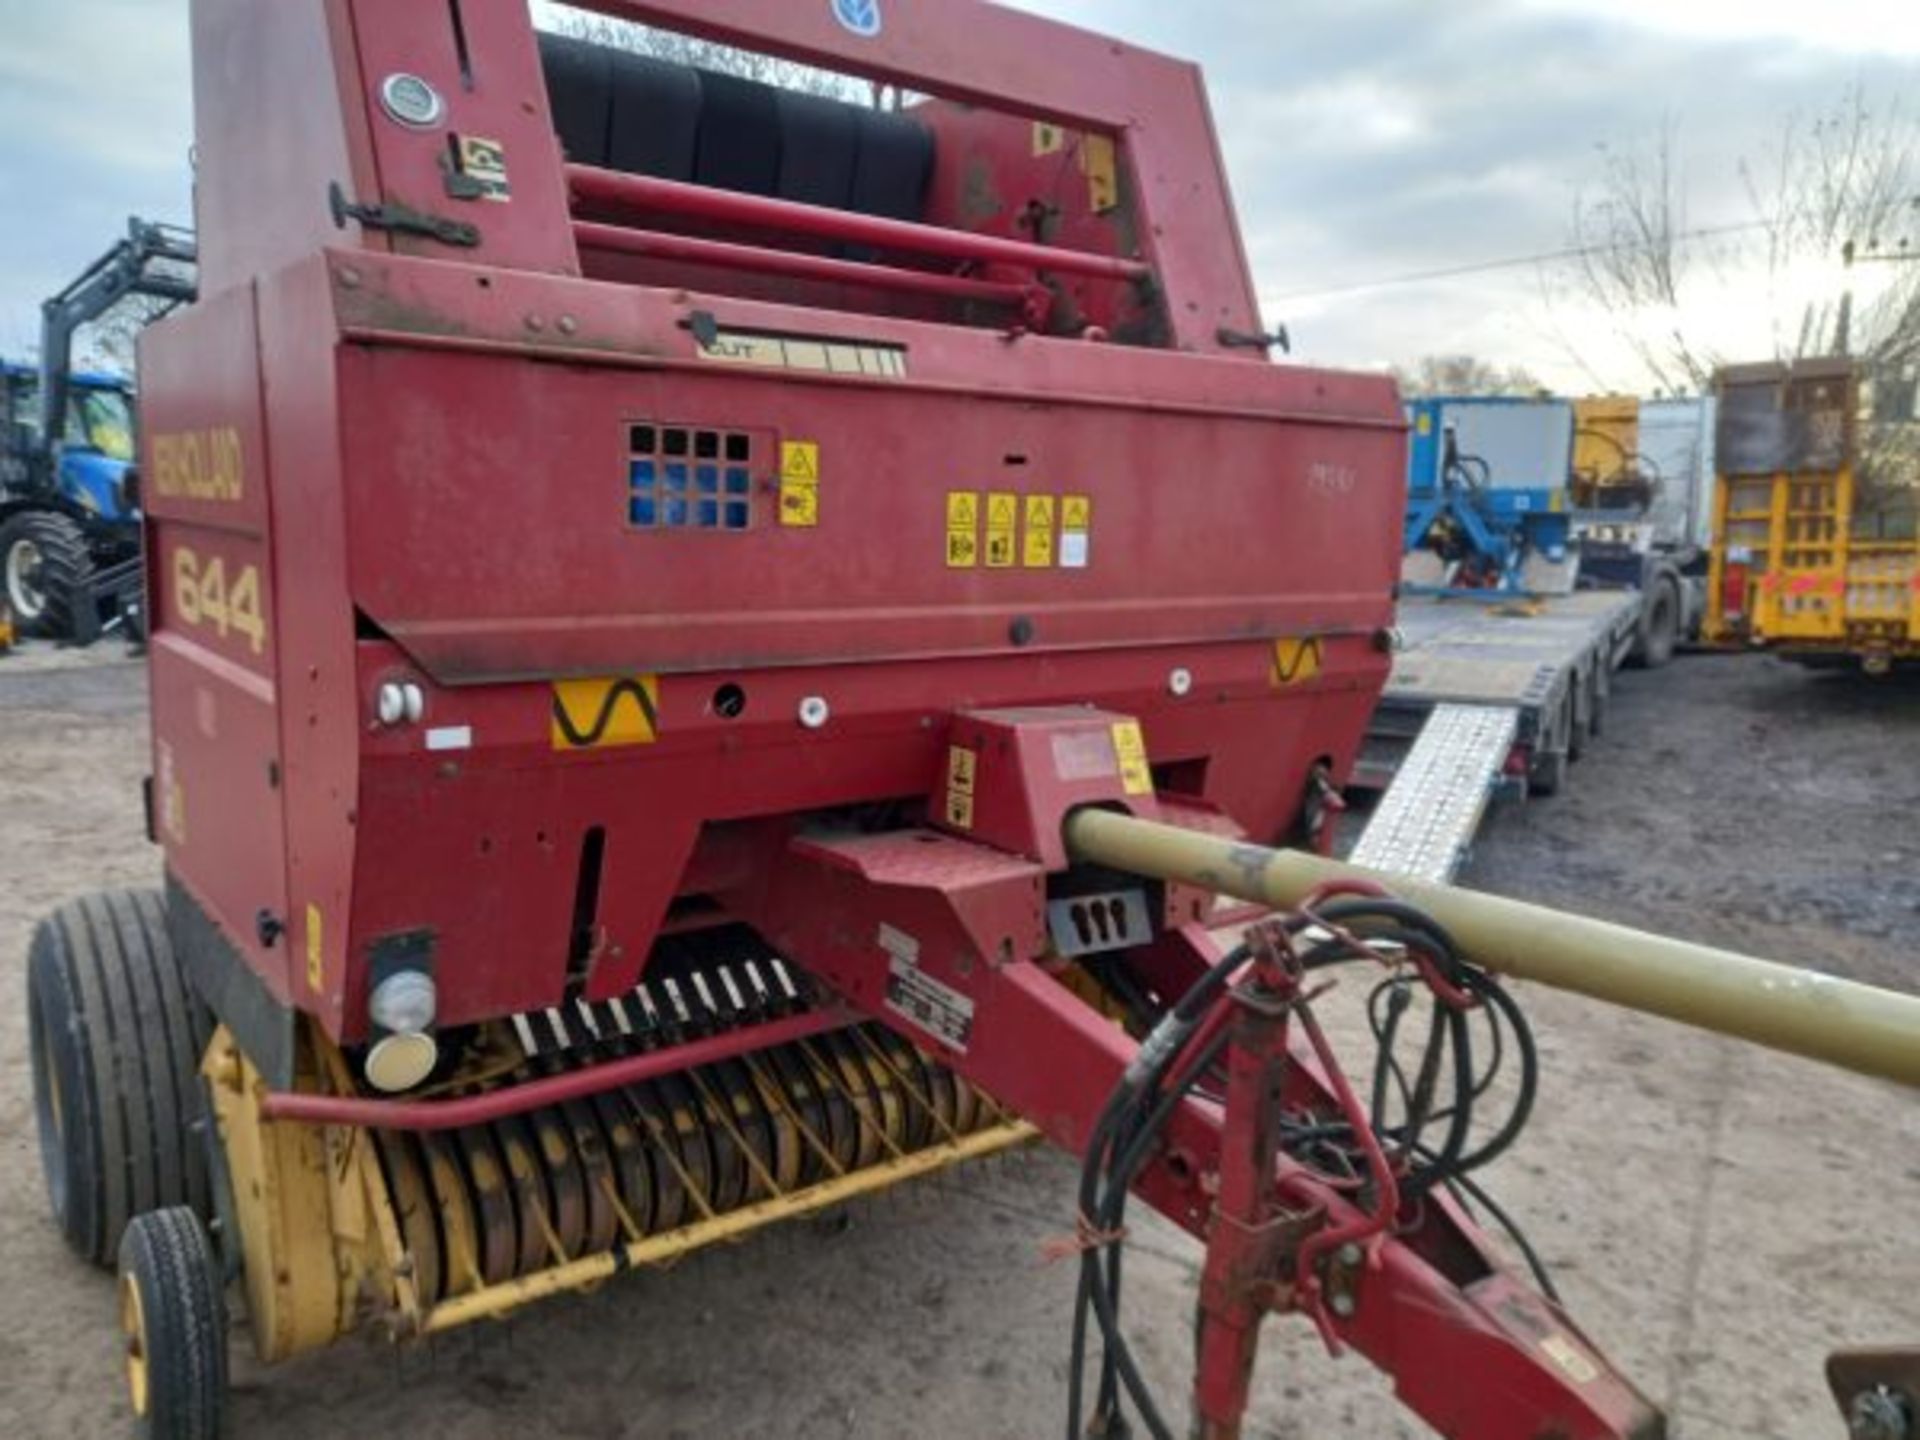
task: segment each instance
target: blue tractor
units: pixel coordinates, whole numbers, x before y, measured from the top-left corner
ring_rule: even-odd
[[[123,377],[71,370],[74,334],[130,296],[150,296],[169,308],[195,299],[195,246],[189,231],[134,219],[123,238],[43,306],[40,355],[36,364],[0,364],[0,592],[21,632],[86,643],[113,627],[137,638],[143,628],[133,386]]]
[[[1476,593],[1566,593],[1574,587],[1579,557],[1572,543],[1568,488],[1574,436],[1574,412],[1570,402],[1551,398],[1431,397],[1407,402],[1411,431],[1408,504],[1405,517],[1403,587],[1412,591]]]

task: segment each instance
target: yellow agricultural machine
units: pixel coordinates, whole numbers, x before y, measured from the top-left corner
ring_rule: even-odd
[[[1860,472],[1861,382],[1855,362],[1841,358],[1731,367],[1720,372],[1716,387],[1720,403],[1714,528],[1705,637],[1713,643],[1761,646],[1811,665],[1857,664],[1876,675],[1920,658],[1920,537],[1915,536],[1913,504],[1878,511],[1865,505]]]

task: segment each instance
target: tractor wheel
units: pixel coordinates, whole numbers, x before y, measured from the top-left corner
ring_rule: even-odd
[[[15,516],[0,527],[0,579],[17,626],[23,634],[54,638],[66,637],[74,632],[75,608],[93,568],[85,533],[74,519],[58,512],[32,511]]]
[[[1658,669],[1670,662],[1678,645],[1681,625],[1681,603],[1678,585],[1668,576],[1663,574],[1655,580],[1646,602],[1636,643],[1631,658],[1643,669]]]
[[[191,992],[167,940],[163,901],[153,891],[118,891],[87,896],[63,906],[35,928],[28,955],[28,1015],[34,1100],[42,1163],[53,1212],[71,1250],[98,1265],[112,1265],[122,1231],[136,1215],[171,1206],[189,1206],[202,1217],[209,1215],[209,1186],[201,1130],[198,1064],[212,1028],[209,1013]]]
[[[222,1281],[205,1228],[193,1211],[177,1206],[143,1213],[129,1224],[119,1245],[119,1309],[126,1350],[126,1373],[137,1434],[145,1440],[214,1440],[222,1433],[227,1384],[226,1314]]]

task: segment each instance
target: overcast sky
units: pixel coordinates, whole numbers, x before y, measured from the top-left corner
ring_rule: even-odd
[[[1690,226],[1747,219],[1736,167],[1742,156],[1764,157],[1788,115],[1810,112],[1857,82],[1880,104],[1920,107],[1920,4],[1902,0],[1536,0],[1028,0],[1029,7],[1199,61],[1205,66],[1267,318],[1288,323],[1304,356],[1344,364],[1381,364],[1455,350],[1526,366],[1563,388],[1635,383],[1636,376],[1577,300],[1534,267],[1426,283],[1358,288],[1412,273],[1552,250],[1567,244],[1573,196],[1596,177],[1599,145],[1636,145],[1672,117],[1685,158]],[[18,353],[36,333],[37,301],[111,241],[131,214],[187,221],[190,84],[184,0],[0,0],[0,282],[0,353]],[[1711,318],[1735,348],[1752,316],[1732,303]]]

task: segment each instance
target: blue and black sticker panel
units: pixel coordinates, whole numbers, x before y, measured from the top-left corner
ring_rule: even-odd
[[[744,531],[752,527],[754,436],[744,432],[678,425],[659,425],[643,422],[629,425],[628,522],[634,529]]]

